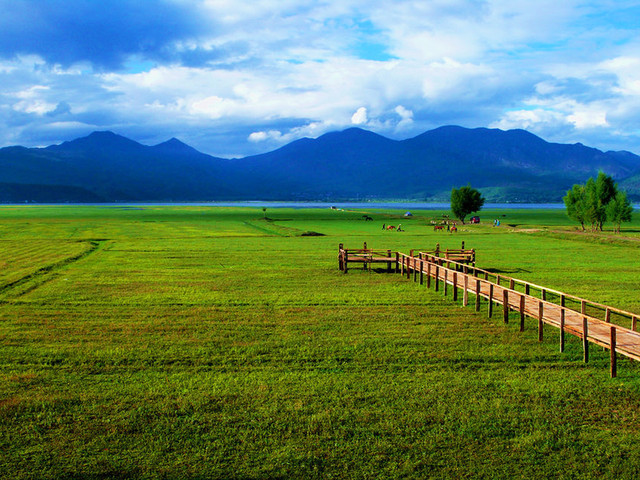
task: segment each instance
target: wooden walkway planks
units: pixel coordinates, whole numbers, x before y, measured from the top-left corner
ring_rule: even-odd
[[[564,350],[564,334],[568,333],[582,339],[585,353],[585,361],[588,361],[588,344],[593,343],[611,350],[611,375],[616,376],[616,353],[640,361],[640,332],[611,323],[586,314],[584,301],[582,301],[582,312],[543,299],[548,291],[541,287],[541,298],[530,295],[528,286],[525,293],[513,289],[516,280],[504,278],[510,282],[510,287],[501,285],[499,275],[494,283],[488,279],[489,275],[484,271],[442,258],[421,254],[419,257],[398,253],[401,272],[409,278],[413,272],[414,281],[427,275],[427,286],[433,280],[437,291],[441,283],[446,296],[449,285],[453,288],[455,300],[458,289],[462,289],[465,306],[468,302],[468,294],[478,294],[478,299],[483,298],[490,303],[488,307],[488,314],[493,315],[493,305],[502,305],[503,317],[508,322],[510,310],[521,313],[521,329],[524,325],[523,320],[525,316],[538,320],[539,340],[543,339],[545,323],[561,330],[561,350]],[[608,319],[611,310],[622,311],[601,305],[606,308]],[[634,328],[637,318],[633,316]],[[476,310],[480,304],[476,300]]]

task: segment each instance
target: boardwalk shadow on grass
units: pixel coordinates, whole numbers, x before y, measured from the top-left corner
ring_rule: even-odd
[[[499,274],[507,274],[526,273],[533,273],[529,270],[521,268],[509,269],[485,268],[487,269],[484,269],[490,273]]]

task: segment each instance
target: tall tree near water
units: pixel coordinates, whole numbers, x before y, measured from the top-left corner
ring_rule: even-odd
[[[618,192],[616,184],[610,176],[600,172],[596,179],[589,178],[585,185],[574,185],[563,198],[567,211],[567,215],[580,223],[583,231],[585,230],[585,223],[591,224],[591,231],[603,230],[604,223],[608,220],[616,222],[619,228],[620,222],[631,220],[630,204],[625,194],[618,197],[623,192]],[[610,206],[614,201],[616,205]]]
[[[620,227],[622,222],[630,222],[632,214],[633,208],[629,200],[628,200],[626,192],[617,192],[614,198],[608,203],[606,210],[607,219],[614,223],[616,233],[620,233]]]
[[[596,210],[595,227],[602,232],[604,223],[607,219],[607,206],[616,195],[617,193],[617,187],[612,177],[601,172],[600,171],[595,182],[596,186],[596,204],[595,208]]]
[[[567,214],[571,219],[580,223],[583,231],[585,231],[585,227],[586,215],[585,209],[586,197],[585,186],[576,184],[568,192],[563,199],[567,210]]]
[[[476,212],[480,210],[484,204],[485,200],[479,191],[467,185],[458,189],[453,188],[451,194],[451,210],[455,217],[461,220],[463,224],[466,216],[473,212]]]

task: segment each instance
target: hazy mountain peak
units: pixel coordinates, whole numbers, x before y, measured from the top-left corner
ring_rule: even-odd
[[[54,145],[46,148],[55,151],[66,151],[117,150],[131,150],[144,148],[144,146],[135,141],[110,131],[95,131],[87,136],[70,141],[64,142],[59,145]]]
[[[173,153],[200,153],[199,151],[188,145],[173,136],[172,138],[166,141],[156,145],[152,147],[153,149]]]
[[[636,179],[640,177],[640,157],[628,152],[603,152],[586,146],[549,143],[526,130],[472,129],[450,125],[429,131],[410,139],[397,141],[357,127],[327,133],[315,139],[305,138],[294,141],[274,151],[230,162],[201,153],[174,137],[155,146],[145,146],[109,131],[97,131],[85,137],[42,149],[26,149],[18,147],[0,149],[0,166],[4,183],[15,185],[32,185],[33,197],[24,197],[25,188],[12,187],[16,201],[39,198],[37,184],[65,187],[55,192],[66,192],[80,198],[76,187],[109,201],[138,200],[168,201],[237,199],[286,200],[409,198],[419,200],[449,197],[451,188],[469,183],[484,190],[492,201],[559,201],[567,189],[602,170],[621,182],[630,177],[635,180],[627,185],[630,195],[640,191]]]

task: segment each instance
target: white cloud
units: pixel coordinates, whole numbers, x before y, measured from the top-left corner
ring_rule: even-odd
[[[351,123],[357,125],[362,125],[368,123],[367,110],[365,107],[361,107],[357,109],[357,111],[352,115],[351,119]]]
[[[516,110],[506,112],[500,120],[488,125],[492,128],[499,128],[504,130],[515,129],[530,129],[533,131],[538,131],[541,125],[557,125],[563,122],[565,118],[564,114],[554,111],[541,108],[527,110]]]
[[[262,131],[254,132],[249,135],[248,140],[252,142],[261,142],[270,139],[278,141],[282,138],[282,133],[277,130],[271,130],[267,131]]]
[[[597,19],[608,12],[635,6],[633,1],[607,2],[604,7],[580,0],[543,0],[533,3],[527,0],[378,0],[328,0],[320,2],[261,0],[245,3],[229,0],[199,0],[194,8],[212,28],[165,44],[167,61],[157,56],[145,63],[145,52],[132,52],[139,63],[152,65],[137,74],[121,70],[94,70],[90,61],[62,66],[50,64],[37,54],[0,60],[0,145],[23,132],[44,132],[46,124],[93,125],[122,133],[146,131],[148,136],[175,136],[178,130],[184,140],[205,138],[203,131],[237,132],[238,141],[227,147],[211,139],[212,148],[232,152],[251,151],[353,125],[365,126],[383,134],[408,136],[444,124],[522,128],[553,135],[584,135],[583,141],[621,138],[621,147],[640,151],[640,140],[635,139],[640,108],[640,59],[634,32]],[[192,5],[184,0],[172,0],[177,5]]]
[[[397,105],[394,110],[395,112],[401,119],[396,126],[396,130],[400,130],[409,126],[413,124],[413,119],[414,113],[410,110],[401,105]]]
[[[571,123],[578,129],[585,129],[599,127],[605,127],[609,126],[606,117],[606,112],[602,111],[584,110],[577,111],[572,114],[567,116],[567,120]]]

